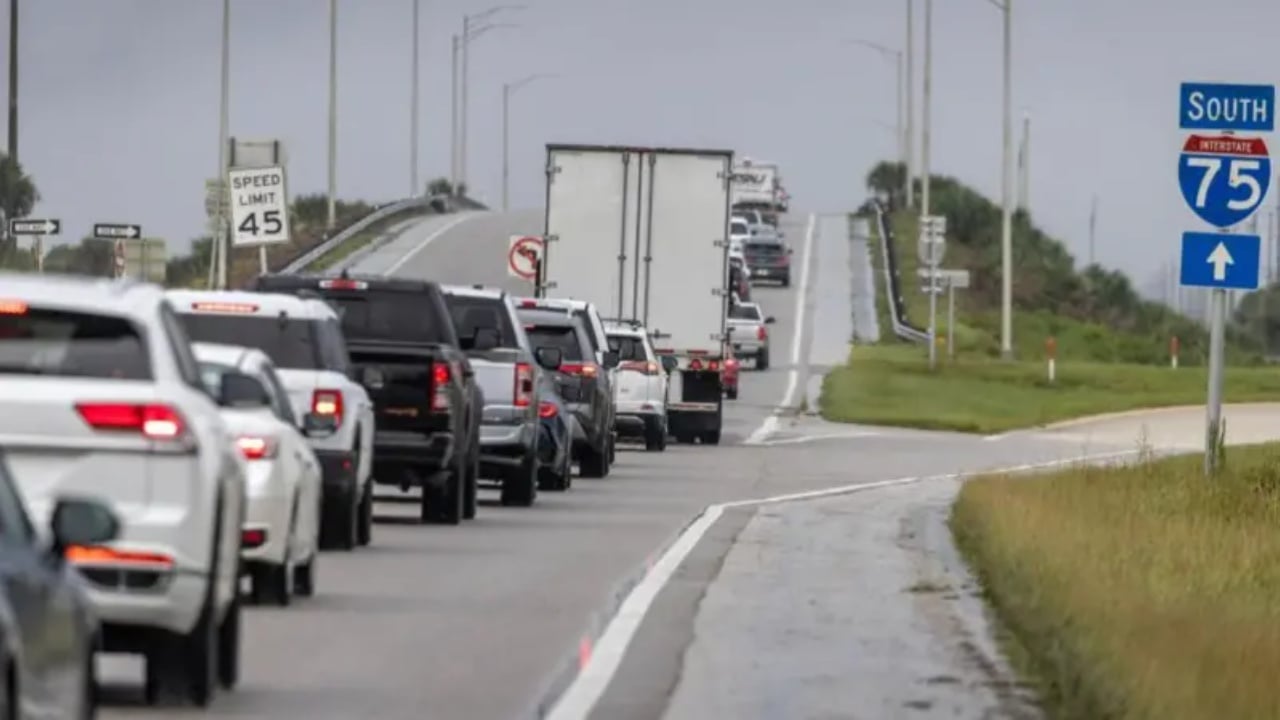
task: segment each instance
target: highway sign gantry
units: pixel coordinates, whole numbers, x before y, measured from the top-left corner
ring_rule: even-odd
[[[1260,272],[1259,267],[1261,236],[1224,233],[1185,232],[1182,237],[1180,285],[1224,289],[1251,290],[1258,288]]]
[[[95,223],[93,227],[93,237],[101,239],[132,239],[140,237],[142,233],[141,226],[136,224]]]
[[[1197,135],[1193,134],[1186,141],[1179,159],[1178,179],[1183,197],[1193,212],[1210,225],[1222,228],[1233,226],[1245,220],[1259,208],[1267,194],[1271,175],[1271,163],[1266,142],[1260,138]]]
[[[280,166],[236,168],[228,172],[232,216],[233,246],[240,247],[285,243],[289,241],[288,203],[284,169]]]
[[[11,235],[60,235],[60,220],[56,219],[11,219],[9,223],[9,230]]]
[[[1212,130],[1246,132],[1273,132],[1275,124],[1275,86],[1207,83],[1189,83],[1182,83],[1180,90],[1179,127],[1186,130]]]
[[[510,237],[507,259],[507,271],[509,276],[535,282],[537,281],[538,264],[542,257],[544,246],[544,239],[539,236],[526,236],[514,235]]]

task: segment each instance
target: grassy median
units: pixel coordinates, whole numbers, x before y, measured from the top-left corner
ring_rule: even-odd
[[[1151,461],[1127,467],[1069,469],[1042,477],[984,477],[966,483],[953,509],[951,528],[1013,639],[1014,657],[1040,685],[1050,715],[1057,718],[1196,719],[1280,717],[1280,686],[1274,675],[1280,664],[1280,444],[1230,448],[1222,476],[1210,482],[1203,477],[1200,456]]]
[[[938,371],[930,371],[922,349],[913,345],[856,346],[848,364],[826,375],[820,404],[823,418],[834,421],[983,433],[993,433],[1095,414],[1142,408],[1204,403],[1207,381],[1204,367],[1179,368],[1109,363],[1066,362],[1058,364],[1056,381],[1050,385],[1043,362],[1004,362],[979,357],[962,358],[950,363],[940,359]],[[1227,368],[1225,397],[1228,402],[1270,401],[1280,398],[1280,373],[1268,367]]]

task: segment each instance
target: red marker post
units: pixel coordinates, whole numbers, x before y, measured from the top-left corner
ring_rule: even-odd
[[[1047,365],[1048,379],[1050,383],[1055,382],[1056,374],[1056,355],[1057,345],[1056,340],[1053,336],[1049,336],[1045,342],[1045,348],[1047,360]]]

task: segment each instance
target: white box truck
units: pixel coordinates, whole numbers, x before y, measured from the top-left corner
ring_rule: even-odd
[[[643,322],[670,376],[667,406],[667,429],[679,441],[719,444],[722,424],[723,364],[726,356],[728,285],[728,225],[733,151],[552,144],[547,146],[546,242],[542,278],[547,296],[591,301],[606,318]]]
[[[733,167],[731,206],[736,207],[749,208],[770,211],[780,211],[780,174],[777,164],[746,160]]]

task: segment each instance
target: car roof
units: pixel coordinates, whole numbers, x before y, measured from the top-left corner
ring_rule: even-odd
[[[290,294],[270,292],[198,290],[175,290],[166,293],[179,313],[197,312],[201,314],[273,316],[283,313],[304,319],[321,320],[338,318],[332,306],[317,298],[305,298]]]
[[[120,316],[142,315],[165,298],[165,290],[158,285],[134,281],[70,275],[0,272],[0,299],[14,299],[48,308],[76,311],[91,311],[98,314],[110,314]]]
[[[196,342],[191,345],[198,360],[226,364],[235,367],[242,367],[252,359],[262,359],[267,357],[260,349],[243,346],[215,343]]]
[[[499,288],[489,287],[477,285],[468,286],[450,285],[442,285],[441,287],[445,294],[468,297],[485,298],[500,300],[507,295],[506,291]]]

